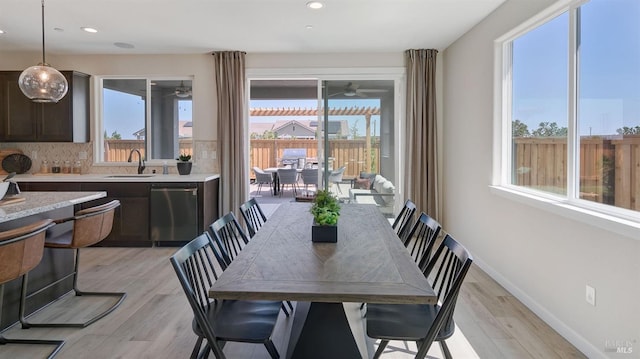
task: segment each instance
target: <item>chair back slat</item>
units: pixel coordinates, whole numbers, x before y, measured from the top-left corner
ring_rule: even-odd
[[[240,206],[240,210],[248,229],[249,235],[251,238],[256,234],[257,230],[263,226],[267,219],[255,198],[252,198]]]
[[[212,234],[214,242],[218,245],[222,257],[227,266],[238,256],[240,252],[249,241],[248,238],[240,226],[233,212],[230,212],[225,215],[214,222],[209,227]]]
[[[416,206],[411,200],[407,200],[404,205],[402,209],[392,224],[392,228],[396,230],[396,232],[402,241],[406,242],[409,233],[413,225],[413,216],[416,211]]]
[[[429,260],[436,240],[441,230],[441,225],[432,218],[423,212],[405,238],[404,243],[413,258],[420,268],[424,268]]]

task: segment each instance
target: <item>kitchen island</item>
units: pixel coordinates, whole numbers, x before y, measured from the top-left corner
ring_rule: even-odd
[[[116,211],[114,218],[114,226],[109,236],[97,246],[133,247],[174,246],[182,245],[207,229],[209,225],[218,218],[218,204],[219,174],[166,175],[160,174],[121,174],[52,174],[18,175],[14,177],[23,191],[106,191],[108,196],[100,200],[100,204],[116,199],[122,204]]]
[[[16,197],[25,199],[21,202],[0,206],[0,232],[30,224],[42,219],[58,219],[73,216],[74,212],[74,207],[106,197],[106,191],[85,191],[83,192],[23,192]],[[73,251],[66,249],[53,249],[45,248],[40,264],[29,273],[29,279],[28,294],[34,293],[49,284],[65,276],[73,271],[74,259]],[[1,330],[18,321],[18,313],[21,283],[20,278],[5,284],[2,311],[2,321],[0,325]],[[72,278],[68,279],[36,295],[30,299],[26,309],[26,313],[31,313],[41,308],[72,289]],[[72,229],[72,221],[54,226],[47,231],[47,235],[56,235]]]

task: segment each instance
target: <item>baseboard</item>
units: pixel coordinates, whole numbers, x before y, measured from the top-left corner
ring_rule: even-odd
[[[474,255],[474,263],[492,278],[501,285],[510,293],[519,300],[527,307],[580,351],[589,358],[593,359],[598,358],[605,359],[609,358],[605,354],[570,327],[568,326],[549,311],[534,300],[526,293],[512,283],[481,259]]]

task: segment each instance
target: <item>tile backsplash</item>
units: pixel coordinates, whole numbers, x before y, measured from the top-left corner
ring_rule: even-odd
[[[47,160],[51,166],[54,160],[59,160],[61,164],[68,160],[72,164],[76,161],[80,161],[83,174],[90,173],[136,173],[136,165],[123,166],[119,165],[109,166],[105,165],[93,166],[93,143],[0,143],[0,149],[18,149],[31,158],[32,162],[32,168],[27,172],[32,173],[39,173],[41,166],[43,160]],[[216,148],[216,141],[194,141],[193,173],[218,173],[218,160],[214,159]],[[147,166],[146,173],[151,173],[154,169],[158,173],[162,173],[162,165],[156,166]],[[170,173],[178,173],[174,164],[170,163],[169,168]],[[86,154],[86,159],[80,159],[81,154]]]

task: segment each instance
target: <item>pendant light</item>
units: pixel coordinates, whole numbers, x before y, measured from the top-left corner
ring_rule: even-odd
[[[65,96],[68,90],[68,84],[66,78],[57,70],[46,63],[45,58],[45,36],[44,13],[44,0],[42,0],[42,62],[35,66],[31,66],[22,72],[18,80],[21,91],[30,99],[34,102],[43,103],[56,103]]]

